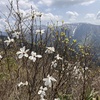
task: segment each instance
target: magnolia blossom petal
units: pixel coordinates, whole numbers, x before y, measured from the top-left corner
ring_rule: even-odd
[[[40,55],[36,55],[37,58],[41,58],[43,56]]]
[[[40,90],[39,89],[38,94],[41,94],[42,90]]]
[[[25,51],[25,46],[22,48],[20,48],[20,51],[23,52]]]
[[[23,55],[26,57],[28,57],[28,54],[26,53]]]
[[[16,53],[17,55],[22,53],[23,52],[19,51]]]
[[[49,80],[45,82],[45,86],[47,86],[51,87],[52,85],[51,81]]]
[[[25,52],[27,53],[29,50],[28,48]]]
[[[42,91],[43,87],[43,86],[41,86],[40,88]]]
[[[51,76],[51,78],[50,76],[51,80],[56,82],[57,80]]]
[[[21,82],[18,84],[18,88],[19,87],[24,84]]]
[[[42,80],[46,82],[45,83],[44,82],[45,86],[47,86],[51,87],[51,83],[50,79],[45,78]]]
[[[14,39],[9,40],[12,42],[14,42]]]
[[[26,83],[20,82],[18,85],[19,88],[22,84],[22,86],[27,86],[28,85],[28,81],[24,82]]]
[[[47,89],[47,87],[44,87],[43,90],[46,91]]]
[[[7,46],[11,43],[7,42]]]
[[[28,58],[34,62],[36,61],[36,58],[32,56],[28,56],[30,57]]]
[[[32,60],[33,60],[33,56],[29,56],[29,59]]]
[[[5,40],[4,42],[9,42],[9,40]]]
[[[34,63],[36,60],[36,58],[34,56],[32,60],[33,60]]]
[[[27,82],[26,80],[25,85],[28,85],[28,81]]]
[[[29,56],[29,59],[32,60],[33,60],[33,56]]]
[[[0,54],[0,59],[2,59],[2,56]]]
[[[20,54],[18,57],[20,60],[23,56],[23,54]]]
[[[36,56],[36,52],[32,51],[31,54],[32,56]]]

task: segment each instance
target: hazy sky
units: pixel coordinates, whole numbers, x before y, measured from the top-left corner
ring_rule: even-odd
[[[95,24],[100,24],[100,0],[19,0],[20,11],[21,10],[25,15],[25,12],[28,12],[31,7],[31,6],[36,10],[42,12],[44,15],[42,19],[43,21],[41,22],[49,22],[50,20],[55,21],[59,21],[60,23],[63,19],[64,21],[69,23],[70,21],[71,23],[78,22],[85,22]],[[8,5],[8,0],[0,0],[0,11],[1,11],[6,14],[7,14],[8,11],[6,5]],[[5,20],[3,17],[4,16],[0,13],[1,18],[0,19],[0,24],[3,24]],[[15,7],[16,7],[15,3],[13,3]],[[12,0],[14,1],[16,0]]]

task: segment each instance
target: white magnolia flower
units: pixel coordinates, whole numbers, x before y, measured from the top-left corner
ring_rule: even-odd
[[[36,30],[36,34],[43,34],[44,32],[44,30]]]
[[[58,60],[62,60],[62,59],[59,55],[58,53],[57,56],[54,57]]]
[[[13,37],[19,39],[19,35],[22,34],[20,32],[16,32],[12,34]]]
[[[4,41],[6,44],[7,42],[7,46],[12,42],[14,42],[14,39],[10,39],[10,37],[6,37],[9,39]]]
[[[24,82],[26,83],[21,82],[17,85],[18,87],[23,86],[27,86],[28,85],[28,81]]]
[[[41,58],[42,56],[41,55],[37,55],[36,52],[32,51],[31,54],[31,56],[29,56],[29,59],[33,61],[34,63],[36,60],[36,58]]]
[[[57,61],[55,60],[51,62],[51,67],[52,67],[56,68],[57,66]]]
[[[56,81],[56,79],[49,75],[48,74],[47,78],[45,78],[42,80],[46,83],[44,83],[46,87],[47,86],[51,87],[52,85],[51,81],[57,82]]]
[[[51,53],[55,52],[55,48],[53,47],[45,47],[47,48],[45,52],[46,53],[52,54]]]
[[[42,88],[44,87],[42,86],[41,86],[39,91],[38,92],[39,96],[40,94],[42,98],[43,95],[43,98],[46,94],[45,92],[47,89],[47,87]]]
[[[47,100],[43,98],[45,97],[43,96],[46,96],[45,90],[46,92],[47,88],[47,87],[42,88],[44,87],[42,86],[41,86],[39,91],[38,92],[39,96],[40,94],[41,99],[39,100]]]
[[[0,59],[2,59],[2,56],[0,54]]]
[[[28,53],[29,49],[25,50],[25,46],[19,49],[21,50],[16,53],[17,54],[19,59],[21,59],[23,57],[28,57],[27,51]]]

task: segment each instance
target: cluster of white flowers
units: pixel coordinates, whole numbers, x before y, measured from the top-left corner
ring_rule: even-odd
[[[74,66],[73,73],[74,77],[77,79],[78,77],[78,79],[82,78],[82,73],[80,69],[81,68],[77,68],[80,66]]]
[[[44,33],[44,29],[42,30],[36,30],[36,34],[43,34]]]
[[[63,60],[59,55],[58,53],[55,57],[57,59],[51,62],[51,69],[52,67],[56,68],[58,64],[57,65],[57,60]]]
[[[44,97],[46,96],[46,92],[44,91],[47,91],[47,87],[51,87],[52,86],[52,82],[56,82],[57,80],[51,76],[49,74],[46,79],[45,77],[44,80],[43,78],[44,84],[46,87],[43,88],[43,86],[41,86],[39,91],[38,92],[39,96],[40,94],[40,100],[46,100]]]
[[[57,61],[55,60],[51,62],[51,69],[52,67],[55,68],[57,67]]]
[[[51,88],[52,84],[52,82],[56,82],[57,80],[51,76],[49,75],[46,76],[48,77],[43,79],[44,83],[44,86],[46,87],[41,86],[38,92],[38,93],[40,96],[40,100],[46,100],[44,97],[46,96],[46,92],[48,88],[47,87]],[[19,59],[23,58],[24,57],[28,58],[34,62],[35,62],[37,58],[42,58],[42,55],[37,55],[36,52],[32,51],[30,57],[28,54],[29,49],[25,49],[27,48],[24,46],[21,48],[20,49],[16,54],[17,54]],[[7,45],[7,46],[12,42],[14,42],[14,39],[12,39],[15,38],[18,39],[19,39],[20,33],[21,32],[14,32],[12,35],[12,36],[13,38],[7,37],[9,38],[8,39],[8,40],[3,41],[8,44]],[[56,60],[62,60],[62,59],[59,55],[58,53],[56,57],[55,55],[55,59],[57,59],[53,61],[52,62],[51,66],[55,68],[57,67],[57,61]],[[45,53],[51,54],[55,52],[55,48],[53,47],[46,47],[46,49]],[[18,87],[25,86],[29,85],[28,84],[28,81],[24,82],[26,83],[21,82],[17,84]],[[36,30],[36,34],[40,33],[43,34],[44,32],[44,30]],[[61,100],[59,98],[55,98],[54,100]],[[0,60],[2,58],[1,54],[0,56]]]
[[[74,66],[74,70],[73,70],[75,75],[79,74],[80,70],[79,68],[76,67],[78,66]]]
[[[45,96],[46,96],[45,90],[46,91],[47,91],[47,87],[42,88],[44,87],[42,86],[41,86],[39,91],[38,92],[39,96],[40,95],[41,100],[45,100],[44,97]]]
[[[41,55],[37,55],[36,52],[32,51],[31,54],[31,56],[29,56],[27,52],[29,51],[29,49],[25,50],[25,46],[19,49],[21,50],[16,53],[17,54],[19,59],[23,58],[24,57],[30,57],[28,58],[34,62],[36,61],[36,58],[41,58],[43,56]]]
[[[7,46],[12,42],[14,42],[14,39],[10,39],[10,37],[6,37],[9,39],[4,41],[6,44],[7,42]]]
[[[58,60],[62,60],[62,59],[59,55],[58,53],[57,56],[54,57]]]
[[[44,14],[38,11],[33,10],[31,13],[29,12],[25,14],[24,19],[28,20],[35,19],[38,17],[40,17]]]
[[[14,40],[13,38],[16,38],[19,39],[19,35],[22,33],[19,32],[16,32],[12,33],[12,37],[14,37],[12,38],[11,39],[8,35],[7,40],[3,41],[7,44],[7,46],[12,42],[14,42]]]
[[[31,15],[33,17],[34,15],[34,18],[39,17],[43,16],[42,15],[42,13],[38,11],[35,11],[35,9]]]
[[[21,33],[22,32],[16,32],[12,33],[13,38],[15,38],[19,39],[19,37]]]
[[[55,52],[55,48],[53,47],[45,47],[47,48],[45,52],[46,53],[50,54],[54,52]]]
[[[23,86],[27,86],[28,85],[28,81],[24,82],[26,83],[21,82],[17,84],[18,87]]]

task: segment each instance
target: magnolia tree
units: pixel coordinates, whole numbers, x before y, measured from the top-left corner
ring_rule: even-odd
[[[89,97],[92,96],[91,99],[94,95],[93,93],[91,96],[91,91],[94,87],[95,88],[93,84],[93,77],[98,76],[96,76],[97,70],[93,70],[95,63],[92,59],[93,57],[92,47],[88,45],[88,46],[84,44],[80,45],[77,41],[70,36],[70,34],[66,34],[67,29],[64,27],[64,23],[63,21],[61,26],[54,25],[47,25],[47,29],[42,29],[41,21],[42,15],[42,14],[43,13],[35,11],[31,6],[31,10],[25,15],[21,12],[19,7],[18,0],[16,0],[16,8],[13,7],[13,1],[9,2],[10,6],[8,7],[9,11],[9,13],[6,20],[7,25],[6,29],[7,37],[4,41],[2,38],[2,43],[3,47],[0,50],[0,82],[0,95],[2,100],[56,100],[90,100]],[[13,19],[13,23],[9,22],[12,21],[9,19]],[[37,24],[37,20],[38,22],[40,24]]]

